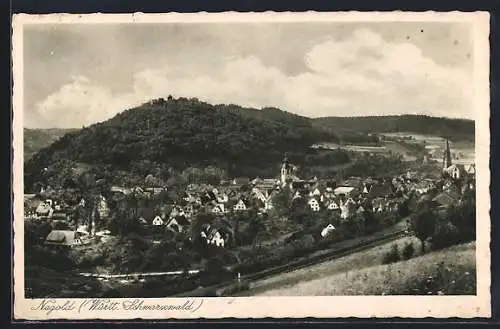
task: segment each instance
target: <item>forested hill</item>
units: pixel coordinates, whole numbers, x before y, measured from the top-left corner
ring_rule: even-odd
[[[23,137],[24,141],[24,159],[25,161],[29,159],[37,152],[43,148],[45,148],[65,134],[72,131],[74,131],[77,129],[60,129],[56,128],[46,129],[32,129],[24,128],[24,133]]]
[[[70,161],[95,165],[108,165],[114,170],[128,170],[138,162],[145,160],[160,164],[162,168],[168,167],[181,170],[190,166],[201,166],[214,165],[223,169],[233,175],[256,175],[252,171],[279,165],[285,152],[306,150],[313,143],[325,140],[335,140],[337,137],[313,126],[310,119],[294,115],[275,109],[267,109],[263,111],[242,108],[235,105],[211,105],[194,99],[174,98],[156,100],[122,112],[111,119],[67,134],[33,156],[25,165],[25,177],[27,182],[40,179],[39,174],[45,167],[53,166],[59,162]]]
[[[348,131],[353,131],[371,133],[384,133],[407,132],[444,137],[453,140],[473,140],[475,133],[475,126],[473,120],[443,118],[420,115],[403,115],[399,116],[378,116],[356,117],[325,117],[313,119],[316,126],[327,127],[337,132]]]

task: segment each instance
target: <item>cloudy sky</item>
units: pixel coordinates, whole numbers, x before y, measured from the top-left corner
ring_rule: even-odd
[[[447,117],[472,118],[472,35],[470,27],[461,23],[413,23],[409,22],[387,23],[264,23],[116,24],[112,25],[70,24],[24,26],[24,127],[79,127],[108,119],[121,111],[157,97],[195,97],[211,103],[231,103],[254,107],[275,106],[285,110],[310,117],[379,115],[416,113]]]

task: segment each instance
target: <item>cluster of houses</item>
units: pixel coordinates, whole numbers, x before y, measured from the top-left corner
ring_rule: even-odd
[[[416,172],[410,171],[392,178],[393,180],[351,177],[338,182],[331,180],[314,178],[306,180],[297,177],[297,168],[284,158],[278,178],[236,178],[230,181],[223,181],[217,186],[205,184],[190,184],[174,204],[161,208],[162,210],[148,218],[138,217],[139,223],[161,230],[170,230],[177,234],[186,231],[192,219],[200,212],[211,212],[218,218],[225,218],[229,214],[242,213],[252,210],[257,217],[273,210],[275,197],[283,188],[291,191],[292,205],[299,200],[314,212],[327,211],[344,221],[366,211],[374,213],[397,212],[400,205],[411,195],[424,196],[436,191],[439,184],[439,192],[434,199],[439,205],[445,207],[457,202],[466,189],[474,189],[475,166],[471,165],[466,167],[452,164],[448,143],[443,159],[443,179],[424,178]],[[56,201],[51,199],[40,201],[34,206],[35,196],[26,194],[25,199],[25,218],[53,218],[59,215],[64,216],[71,208],[63,201]],[[227,243],[227,235],[216,225],[202,227],[201,237],[209,244],[222,247]],[[166,188],[133,188],[111,187],[112,195],[126,195],[133,194],[154,196],[166,191]],[[107,218],[109,214],[108,200],[99,195],[95,209],[96,214],[101,218]],[[76,207],[85,208],[87,202],[83,197]],[[57,237],[60,239],[64,234],[60,232],[52,235],[51,241]],[[467,182],[460,185],[462,190],[457,190],[457,181]],[[81,229],[76,235],[84,234],[85,230]]]

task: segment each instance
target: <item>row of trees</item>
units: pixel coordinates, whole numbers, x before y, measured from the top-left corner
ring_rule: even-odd
[[[426,242],[430,240],[435,248],[440,248],[449,246],[458,243],[471,241],[475,239],[476,234],[475,230],[476,226],[476,209],[475,192],[472,190],[463,195],[459,203],[450,205],[446,210],[440,209],[433,201],[425,200],[419,203],[416,213],[411,217],[410,224],[410,229],[421,242],[423,252]]]

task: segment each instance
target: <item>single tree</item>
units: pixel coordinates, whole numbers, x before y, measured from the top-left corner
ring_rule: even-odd
[[[425,241],[433,235],[435,229],[436,217],[432,210],[432,206],[427,202],[421,204],[420,209],[410,220],[410,228],[414,235],[421,241],[422,249],[422,254],[425,249]]]

